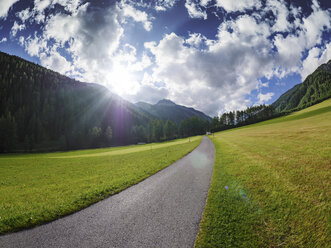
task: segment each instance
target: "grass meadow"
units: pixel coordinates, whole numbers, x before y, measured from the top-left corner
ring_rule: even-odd
[[[331,98],[319,104],[287,116],[248,126],[217,133],[212,139],[216,147],[216,157],[212,179],[207,201],[196,242],[194,247],[330,247],[331,241]]]
[[[88,206],[93,203],[119,192],[130,186],[139,182],[176,161],[191,151],[201,143],[201,137],[195,137],[188,139],[183,139],[163,143],[89,150],[40,154],[0,155],[0,234],[11,232],[38,225],[72,213]]]

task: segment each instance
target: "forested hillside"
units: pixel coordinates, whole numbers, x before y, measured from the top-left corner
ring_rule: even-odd
[[[331,59],[329,62],[320,66],[311,74],[305,79],[303,83],[297,85],[280,96],[278,100],[273,103],[272,105],[277,112],[297,110],[305,108],[331,97]]]
[[[52,151],[102,147],[107,146],[133,144],[139,142],[153,142],[201,134],[205,133],[209,126],[208,117],[201,112],[171,103],[180,109],[185,108],[189,115],[181,113],[181,122],[171,121],[172,117],[163,118],[157,113],[150,113],[124,100],[118,96],[110,92],[104,87],[97,84],[85,83],[80,82],[17,57],[0,52],[0,142],[0,152]],[[206,118],[205,120],[191,113],[195,112]],[[165,100],[159,102],[159,106],[163,104]]]
[[[144,102],[140,102],[136,103],[136,107],[137,106],[148,113],[155,116],[160,119],[164,121],[171,120],[172,122],[176,122],[179,125],[181,121],[182,121],[189,118],[197,117],[205,121],[211,121],[211,118],[203,113],[192,108],[184,107],[186,106],[179,105],[167,99],[162,99],[164,100],[160,100],[157,104],[152,105]]]
[[[132,142],[131,130],[134,125],[140,125],[149,122],[150,116],[140,110],[132,104],[112,94],[105,88],[99,85],[83,83],[74,80],[47,69],[14,56],[0,53],[0,140],[0,151],[62,150],[93,147],[99,147],[112,144],[114,145],[127,144]]]
[[[285,93],[274,103],[268,106],[263,105],[250,107],[243,111],[233,111],[212,119],[203,113],[191,108],[184,107],[165,99],[154,105],[141,102],[134,105],[111,93],[104,87],[97,84],[82,83],[17,57],[0,52],[0,152],[14,152],[66,150],[129,144],[140,142],[152,142],[203,134],[207,131],[218,131],[249,124],[273,118],[295,110],[307,107],[331,97],[331,61],[321,66],[302,83],[297,85]]]

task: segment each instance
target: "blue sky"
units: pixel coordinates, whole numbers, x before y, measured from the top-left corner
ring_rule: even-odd
[[[331,59],[331,1],[303,0],[290,1],[282,0],[145,0],[97,1],[75,0],[0,0],[0,50],[23,58],[82,81],[99,83],[132,102],[143,101],[154,103],[163,98],[168,98],[179,104],[193,107],[213,116],[225,111],[241,109],[256,104],[270,104],[288,89],[299,83],[319,65]]]

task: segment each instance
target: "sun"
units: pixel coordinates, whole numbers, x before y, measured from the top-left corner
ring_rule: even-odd
[[[121,96],[134,94],[139,88],[139,83],[135,74],[135,73],[126,68],[122,65],[116,65],[111,72],[110,74],[109,72],[109,77],[108,82],[110,82],[110,86],[113,91],[117,94]]]

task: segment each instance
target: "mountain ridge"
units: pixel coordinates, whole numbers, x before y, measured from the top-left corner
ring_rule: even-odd
[[[175,122],[178,124],[182,121],[186,119],[196,117],[200,118],[205,121],[209,121],[210,122],[212,118],[202,112],[195,109],[191,107],[187,107],[182,105],[179,105],[168,99],[161,99],[155,104],[151,104],[141,101],[134,104],[142,110],[164,121],[170,120]]]
[[[0,141],[0,152],[33,152],[61,150],[70,150],[132,144],[139,142],[156,142],[192,134],[201,134],[205,132],[200,126],[185,132],[177,125],[158,119],[158,114],[153,115],[132,103],[111,92],[105,87],[99,84],[82,82],[78,81],[19,57],[0,52]],[[201,113],[192,109],[177,105],[169,100],[162,99],[158,103],[158,108],[169,108],[183,109],[187,112]],[[181,114],[185,117],[192,117],[187,114]],[[171,134],[165,130],[171,130]],[[146,102],[144,106],[149,106]]]
[[[130,144],[141,142],[152,142],[205,133],[215,125],[209,116],[193,108],[179,105],[168,99],[161,99],[155,104],[140,102],[134,104],[109,91],[106,87],[98,84],[81,82],[70,78],[19,57],[0,52],[0,144],[0,152],[6,152],[67,150]],[[281,95],[271,106],[275,108],[274,117],[307,107],[331,97],[331,60],[321,65],[301,83]],[[225,127],[230,128],[235,124],[230,125],[226,124]],[[233,118],[236,117],[233,110]]]

